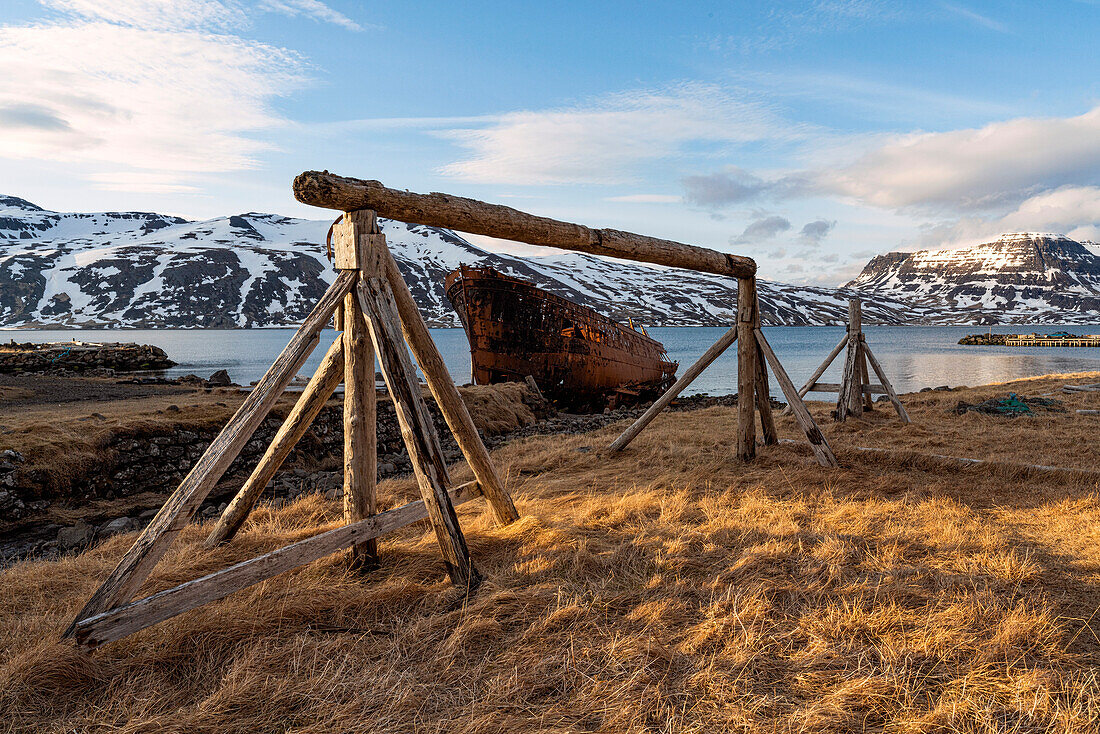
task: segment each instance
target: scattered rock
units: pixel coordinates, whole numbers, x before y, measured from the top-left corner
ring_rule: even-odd
[[[90,545],[95,535],[95,528],[87,523],[81,522],[76,525],[59,529],[57,537],[57,542],[60,548],[64,552],[68,552],[84,548]]]
[[[206,381],[208,385],[217,387],[222,386],[230,386],[233,384],[226,369],[220,369],[213,373]]]
[[[138,526],[136,521],[132,518],[128,517],[118,517],[102,525],[99,529],[100,537],[108,537],[136,530]]]

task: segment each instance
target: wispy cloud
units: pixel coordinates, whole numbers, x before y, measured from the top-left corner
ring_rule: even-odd
[[[804,242],[813,246],[820,244],[823,239],[835,228],[837,222],[823,219],[813,221],[809,222],[803,226],[800,232],[800,237]]]
[[[331,23],[353,31],[364,31],[364,26],[319,0],[261,0],[259,4],[260,9],[278,13],[291,17],[306,17],[316,21]],[[379,26],[368,24],[372,28],[378,28]]]
[[[682,201],[681,196],[660,194],[635,194],[629,195],[607,197],[603,200],[611,202],[634,203],[656,203],[663,204],[678,203]]]
[[[59,11],[71,17],[160,30],[179,29],[226,29],[240,27],[248,21],[242,6],[235,0],[112,0],[106,3],[101,0],[40,0],[42,5]]]
[[[780,233],[788,230],[792,227],[790,221],[782,216],[773,215],[761,218],[749,224],[738,237],[731,238],[731,244],[752,244],[767,239],[771,239]]]
[[[179,175],[251,168],[267,146],[249,135],[283,123],[270,106],[271,99],[299,88],[306,81],[307,63],[293,52],[205,28],[207,23],[221,24],[237,5],[206,0],[184,0],[172,3],[126,0],[98,5],[82,0],[50,0],[50,5],[63,14],[56,20],[35,25],[0,27],[0,68],[4,68],[4,83],[0,88],[0,157],[25,158],[108,165],[113,173],[100,173],[95,185],[149,191],[156,182],[135,172],[155,172],[164,179],[165,190],[182,191]]]
[[[948,11],[984,28],[1000,33],[1008,34],[1012,32],[1006,25],[998,21],[964,7],[958,5],[947,3],[941,3],[941,7]]]
[[[627,92],[597,99],[583,105],[542,111],[521,111],[504,114],[497,123],[478,129],[454,129],[440,134],[469,151],[469,157],[443,167],[442,174],[472,182],[533,185],[586,183],[621,184],[635,179],[638,165],[683,154],[691,144],[731,145],[764,140],[792,139],[802,134],[800,128],[784,121],[764,105],[746,100],[726,89],[707,84],[686,84],[667,89]]]

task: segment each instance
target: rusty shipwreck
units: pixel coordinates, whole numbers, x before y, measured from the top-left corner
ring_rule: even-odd
[[[643,332],[617,322],[586,307],[541,289],[525,280],[503,274],[494,268],[461,266],[445,278],[445,290],[467,333],[471,352],[473,381],[477,384],[524,380],[531,375],[546,396],[569,405],[652,396],[672,384],[678,364],[669,360],[663,345]]]

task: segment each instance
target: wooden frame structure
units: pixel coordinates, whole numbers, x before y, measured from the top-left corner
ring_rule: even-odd
[[[804,395],[797,392],[785,369],[775,354],[762,331],[755,277],[738,279],[738,322],[688,368],[674,384],[651,405],[649,409],[609,445],[611,451],[622,451],[689,385],[716,359],[734,343],[738,343],[738,414],[737,455],[745,461],[756,456],[755,421],[758,412],[765,446],[778,443],[778,436],[771,407],[767,367],[771,368],[799,426],[807,437],[819,464],[828,467],[839,466],[835,456],[802,399]]]
[[[770,364],[821,464],[836,466],[835,458],[761,331],[753,259],[616,230],[592,229],[470,199],[436,193],[425,195],[389,189],[378,183],[310,171],[296,177],[293,190],[300,202],[345,212],[332,230],[337,278],[262,379],[64,633],[86,646],[96,647],[348,547],[354,567],[366,568],[378,563],[376,538],[424,518],[430,520],[452,583],[470,589],[480,582],[453,507],[478,496],[485,497],[498,523],[509,523],[519,518],[378,227],[376,216],[565,249],[708,272],[738,278],[738,323],[657,402],[653,416],[724,350],[737,340],[740,390],[737,453],[745,461],[755,456],[755,415],[759,411],[765,444],[779,442],[769,402],[766,364]],[[131,600],[315,348],[322,328],[333,316],[341,332],[259,462],[205,541],[208,548],[230,541],[243,524],[267,484],[339,384],[344,381],[344,525],[136,601]],[[375,515],[376,427],[373,362],[378,357],[422,499]],[[435,428],[421,394],[409,352],[413,353],[438,406],[475,476],[475,481],[453,487]]]
[[[873,411],[872,394],[886,394],[903,423],[909,423],[910,419],[881,365],[868,347],[862,328],[861,303],[858,299],[850,299],[847,332],[798,392],[800,399],[810,392],[834,392],[839,394],[835,416],[837,421],[843,422],[850,416],[861,417],[864,411]],[[841,383],[822,383],[818,381],[841,352],[846,352],[844,367]],[[868,363],[880,380],[880,384],[871,384],[869,378]]]
[[[64,633],[93,648],[347,547],[354,566],[364,569],[378,563],[376,538],[424,518],[431,521],[451,582],[471,590],[480,582],[453,506],[484,495],[499,523],[510,523],[519,516],[495,469],[486,449],[380,233],[373,210],[348,211],[334,227],[336,279],[281,354],[180,485]],[[344,525],[137,601],[131,600],[318,343],[319,333],[333,315],[341,332],[245,484],[223,513],[206,542],[209,548],[229,541],[242,526],[266,485],[340,383],[344,381]],[[374,361],[377,356],[421,494],[421,500],[376,515],[376,422]],[[412,351],[442,414],[473,471],[475,481],[453,488],[437,433],[422,395],[408,350]]]

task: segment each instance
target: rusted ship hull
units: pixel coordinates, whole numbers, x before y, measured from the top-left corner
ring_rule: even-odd
[[[505,275],[491,268],[462,267],[446,276],[446,292],[464,325],[471,347],[473,381],[477,384],[524,380],[530,374],[549,397],[566,402],[584,402],[613,393],[624,395],[652,393],[668,387],[674,379],[677,363],[669,361],[661,343],[588,308],[541,289],[524,280]]]

